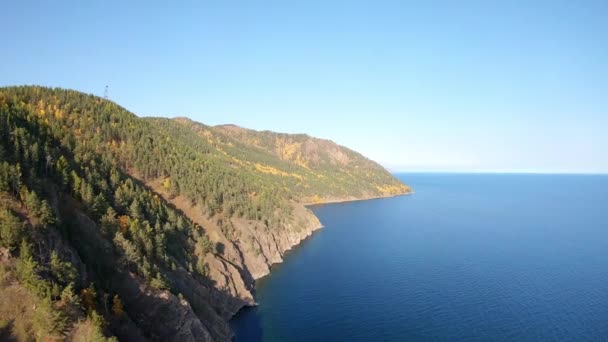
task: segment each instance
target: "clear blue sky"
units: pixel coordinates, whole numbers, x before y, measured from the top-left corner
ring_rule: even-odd
[[[0,12],[0,27],[3,33],[0,54],[0,85],[31,84],[66,87],[101,95],[108,84],[110,98],[140,116],[187,116],[207,124],[233,123],[250,128],[305,133],[333,140],[397,170],[608,172],[608,0],[595,1],[370,1],[95,1],[18,1],[5,1]]]

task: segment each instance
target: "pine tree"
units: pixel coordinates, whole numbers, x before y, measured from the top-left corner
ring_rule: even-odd
[[[122,210],[126,209],[129,203],[128,202],[128,197],[121,185],[121,187],[116,188],[114,195],[114,202],[117,207]]]
[[[40,208],[37,214],[39,222],[43,225],[47,225],[55,223],[55,220],[53,212],[50,206],[46,200],[43,200],[40,204]]]
[[[55,171],[58,179],[60,183],[64,189],[69,185],[70,177],[69,165],[67,160],[63,155],[59,157],[59,158],[55,164]]]
[[[72,194],[76,196],[80,196],[81,188],[82,184],[82,180],[75,171],[72,170],[70,174],[71,175],[72,183]]]
[[[116,231],[117,231],[118,227],[118,221],[116,217],[116,213],[112,207],[108,207],[105,214],[100,221],[100,225],[102,232],[107,236],[113,236]]]
[[[60,304],[62,309],[72,320],[78,316],[81,310],[80,308],[81,302],[79,298],[74,291],[72,282],[62,290],[60,298]]]
[[[93,218],[98,219],[102,217],[102,215],[104,215],[108,209],[108,205],[106,200],[102,193],[99,193],[98,195],[94,197],[91,207],[91,213],[93,217]]]
[[[139,220],[143,219],[143,214],[140,203],[137,199],[134,199],[130,205],[129,208],[129,214],[131,218],[135,220]]]
[[[23,232],[23,222],[16,217],[10,210],[6,209],[0,211],[0,246],[8,248],[11,252],[15,250],[21,239]]]
[[[77,272],[71,263],[61,260],[56,252],[57,251],[52,251],[49,265],[51,272],[56,279],[62,284],[67,285],[75,281],[77,276]]]
[[[49,341],[61,339],[67,328],[68,321],[68,317],[60,310],[55,309],[49,298],[44,298],[37,306],[34,313],[33,322],[33,328],[35,332],[37,340],[44,341],[49,340]]]

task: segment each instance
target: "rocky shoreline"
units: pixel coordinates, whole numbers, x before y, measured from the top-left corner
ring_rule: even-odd
[[[290,244],[285,245],[285,247],[279,250],[280,257],[273,260],[276,261],[269,264],[268,263],[266,271],[252,276],[254,282],[250,291],[253,301],[251,302],[245,303],[232,314],[231,318],[235,316],[242,308],[256,306],[258,305],[253,294],[256,281],[271,274],[273,266],[277,264],[282,263],[286,254],[287,253],[295,248],[312,235],[316,231],[324,227],[315,215],[308,208],[322,205],[360,201],[388,198],[400,196],[410,195],[414,193],[413,191],[404,192],[404,193],[389,195],[360,197],[338,198],[331,198],[325,199],[321,202],[313,203],[300,203],[301,206],[307,209],[307,213],[313,216],[315,224],[307,226],[301,233],[295,235]]]

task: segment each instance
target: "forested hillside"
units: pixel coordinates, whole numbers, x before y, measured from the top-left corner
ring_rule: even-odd
[[[387,196],[409,192],[408,188],[383,169],[380,165],[349,149],[338,145],[328,140],[314,138],[304,134],[285,134],[268,131],[261,132],[230,125],[211,127],[186,119],[178,118],[177,121],[194,130],[217,150],[230,157],[227,161],[232,165],[241,169],[251,169],[256,173],[256,177],[269,177],[275,185],[279,181],[283,189],[292,197],[304,202],[323,202],[329,199],[348,199]]]
[[[140,118],[110,101],[70,90],[28,86],[0,88],[0,291],[0,339],[11,336],[19,340],[102,340],[115,336],[122,340],[227,340],[231,335],[226,322],[240,307],[253,303],[253,280],[268,273],[272,264],[281,261],[284,253],[321,225],[303,203],[367,198],[408,193],[409,189],[376,164],[354,152],[330,142],[305,136],[252,131],[232,126],[209,127],[186,119]]]

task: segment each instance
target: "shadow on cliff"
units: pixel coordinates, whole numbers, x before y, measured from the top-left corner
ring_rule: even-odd
[[[244,307],[230,320],[230,326],[235,335],[232,341],[240,342],[238,341],[259,342],[263,341],[263,333],[262,318],[258,307]]]
[[[18,341],[17,338],[13,335],[14,321],[15,320],[9,320],[4,326],[0,327],[0,341],[4,341],[9,342]]]
[[[160,270],[171,283],[171,292],[152,288],[142,278],[120,263],[120,258],[111,242],[104,237],[96,225],[85,213],[78,209],[77,203],[68,195],[62,194],[59,207],[66,236],[86,266],[86,276],[89,281],[93,281],[111,294],[119,294],[125,306],[126,319],[118,321],[112,319],[110,328],[121,340],[138,341],[196,341],[229,340],[232,335],[227,323],[232,313],[245,304],[242,300],[233,296],[223,289],[217,288],[214,281],[196,273],[190,272],[179,265],[173,270],[161,266]],[[98,309],[107,317],[111,316],[108,304]],[[181,301],[180,294],[188,300],[187,304]]]

